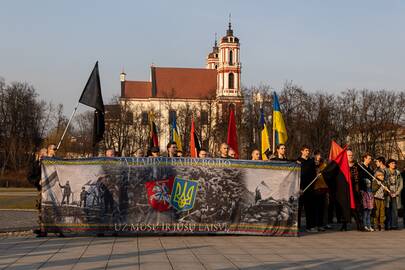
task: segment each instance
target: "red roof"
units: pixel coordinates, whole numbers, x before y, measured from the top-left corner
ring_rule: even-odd
[[[151,82],[141,81],[125,81],[124,83],[124,87],[122,93],[122,97],[133,98],[147,98],[151,96],[152,90],[151,92],[152,87],[152,83]]]
[[[217,71],[212,69],[196,68],[175,68],[151,67],[152,77],[152,82],[126,81],[124,82],[123,97],[134,98],[148,98],[152,97],[161,98],[184,99],[199,99],[213,96],[217,88]]]

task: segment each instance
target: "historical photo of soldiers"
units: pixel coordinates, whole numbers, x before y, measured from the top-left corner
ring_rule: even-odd
[[[63,195],[61,203],[62,206],[65,202],[65,204],[69,204],[69,200],[72,193],[71,187],[70,186],[69,181],[66,181],[65,185],[61,185],[61,183],[59,183],[59,187],[63,190]],[[66,198],[66,202],[65,200]]]

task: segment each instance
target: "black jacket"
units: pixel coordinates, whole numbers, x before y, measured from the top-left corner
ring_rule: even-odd
[[[358,164],[359,185],[359,190],[362,191],[367,191],[366,180],[367,179],[369,179],[371,182],[372,184],[373,180],[373,177],[369,174],[374,175],[374,173],[370,167],[366,167],[362,162],[361,164],[361,168]],[[367,172],[364,170],[365,168],[367,171]]]
[[[34,154],[31,158],[30,162],[30,166],[28,172],[27,178],[30,183],[37,188],[38,191],[42,190],[41,189],[40,181],[41,177],[41,161],[36,159]]]
[[[306,160],[301,157],[296,160],[301,163],[301,176],[300,189],[305,189],[317,175],[315,162],[313,158],[310,158]],[[308,189],[308,191],[312,191],[313,189],[313,185],[311,185]]]

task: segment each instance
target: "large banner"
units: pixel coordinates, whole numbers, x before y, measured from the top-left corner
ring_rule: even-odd
[[[44,159],[42,169],[42,200],[41,225],[45,231],[65,234],[110,234],[119,235],[142,234],[234,234],[296,236],[300,173],[300,165],[293,162],[273,162],[218,159],[174,158],[160,157],[158,158],[97,158],[72,160]]]

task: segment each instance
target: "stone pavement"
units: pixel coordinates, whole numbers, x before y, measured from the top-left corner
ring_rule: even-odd
[[[295,238],[240,236],[194,236],[126,237],[90,237],[62,238],[58,237],[36,238],[32,236],[26,237],[0,237],[0,269],[157,269],[161,270],[170,269],[243,269],[249,270],[270,269],[405,269],[405,230],[395,231],[366,233],[357,231],[310,234]]]
[[[38,225],[38,211],[34,210],[0,210],[0,233],[5,232],[22,231],[27,230],[31,230]]]

